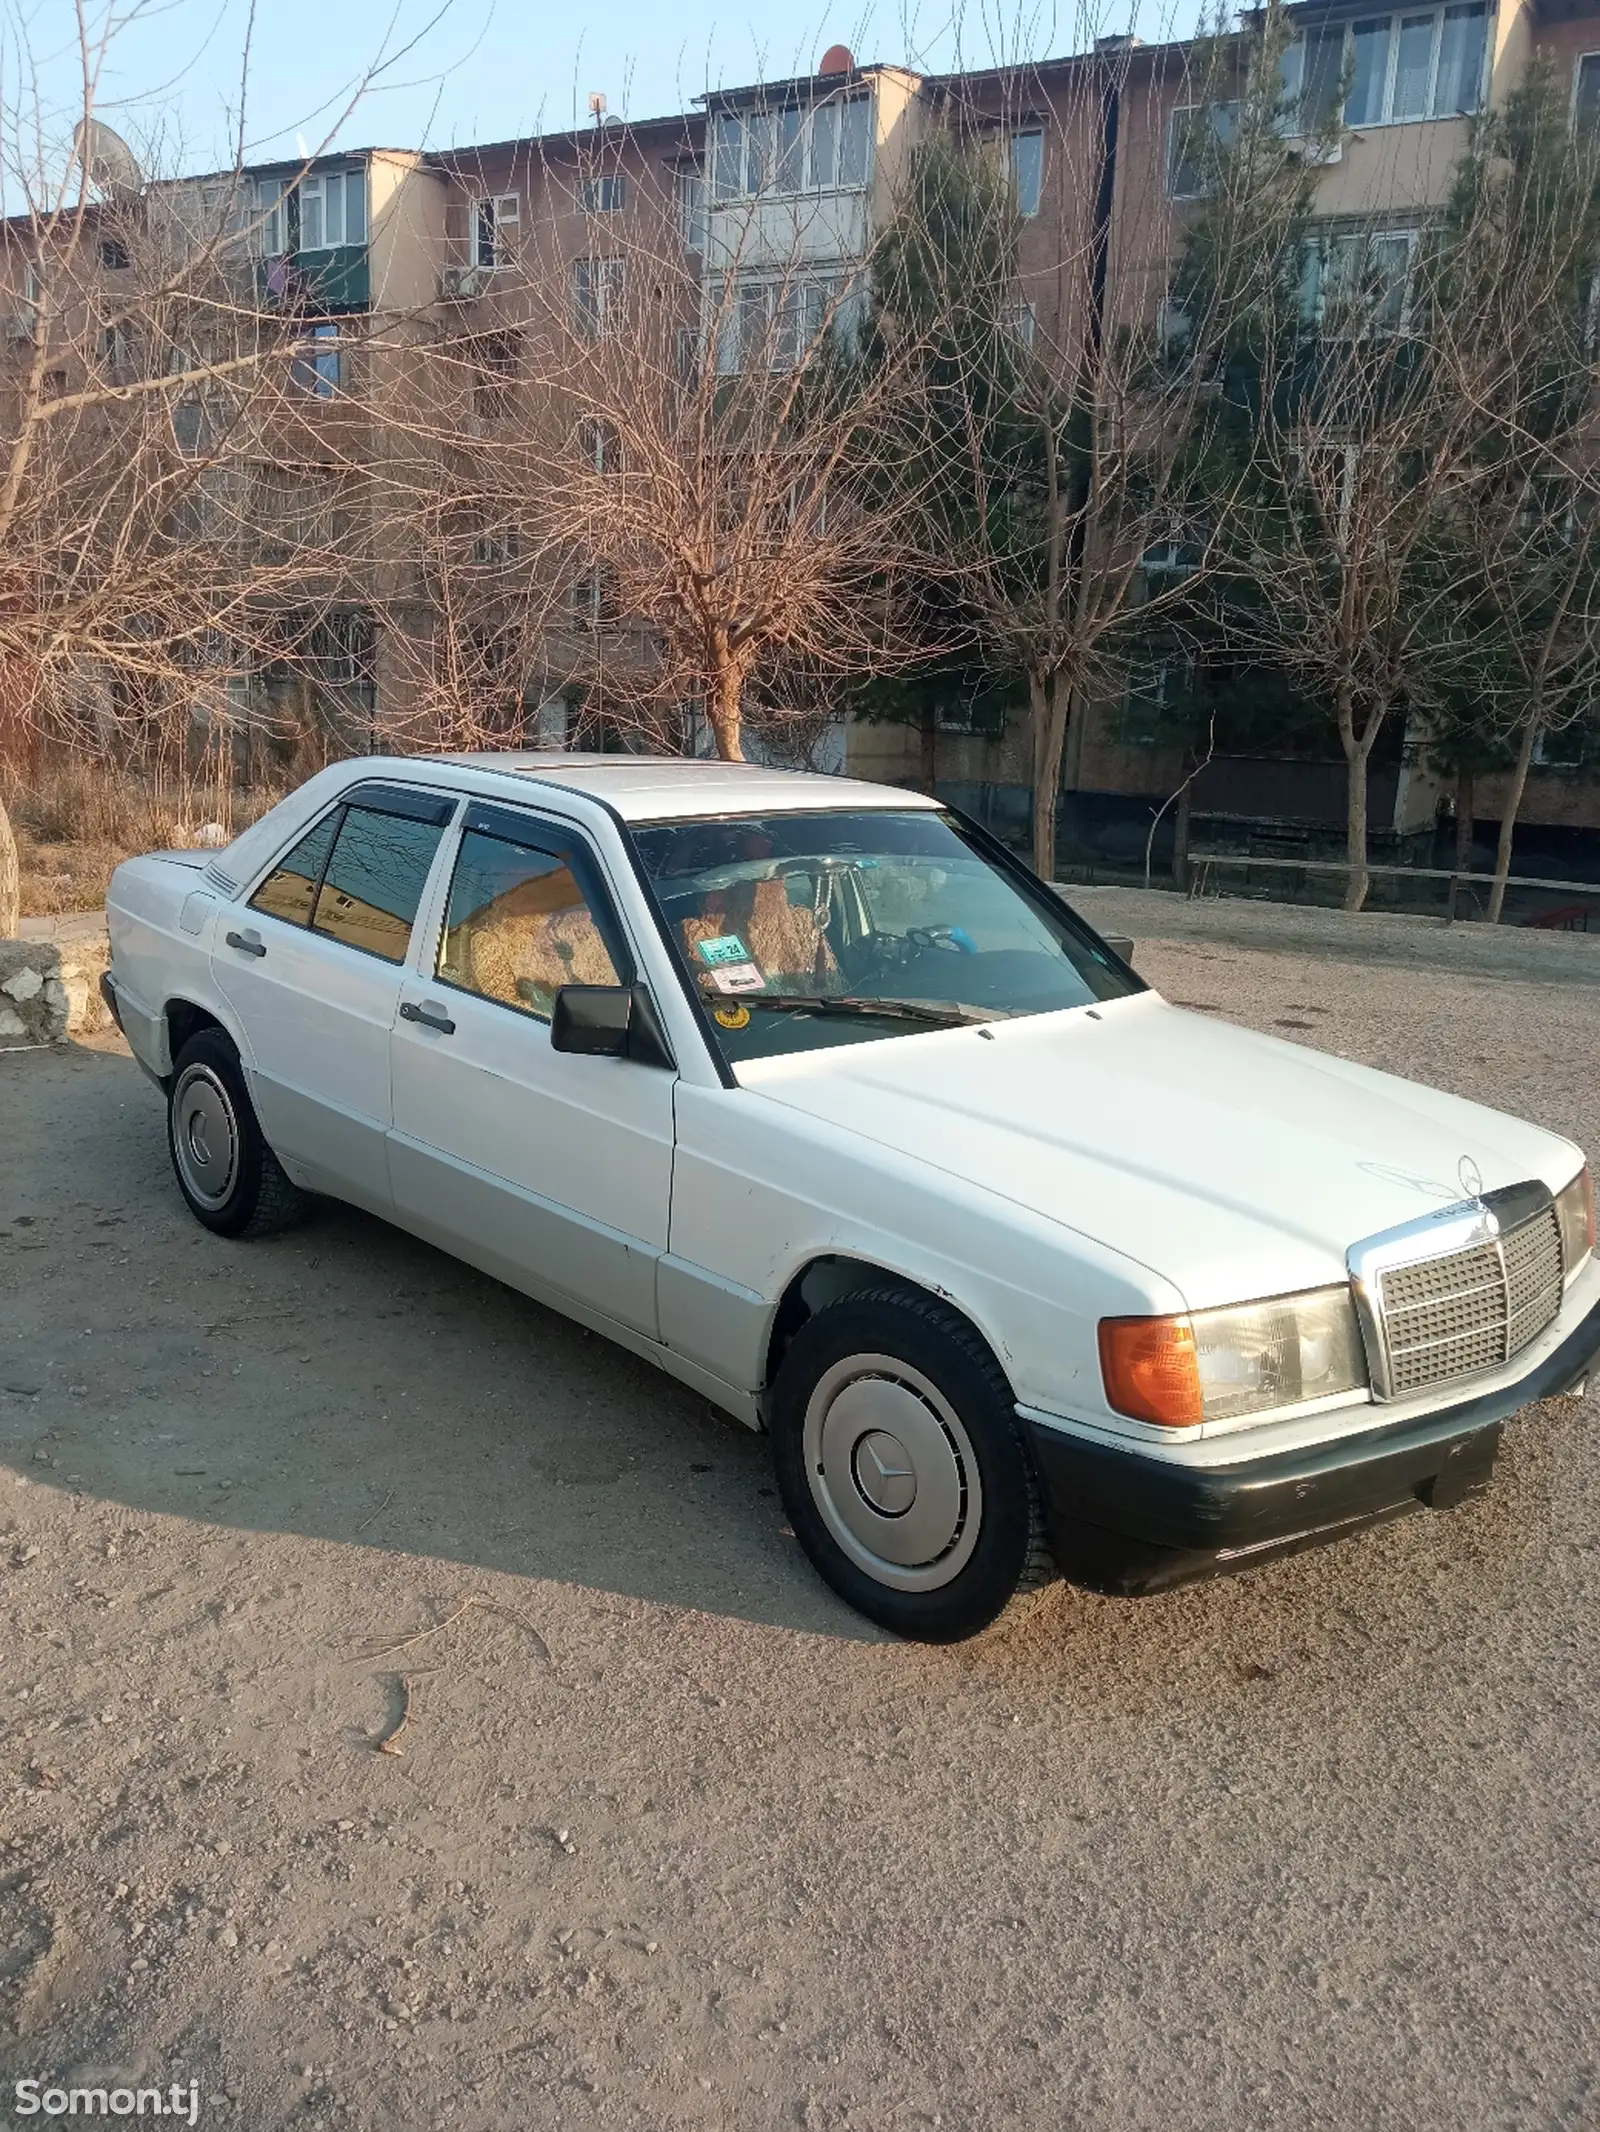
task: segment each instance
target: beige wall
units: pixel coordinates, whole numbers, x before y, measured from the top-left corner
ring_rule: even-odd
[[[445,214],[449,188],[441,175],[423,165],[418,155],[376,151],[371,158],[369,189],[369,264],[374,312],[409,312],[432,305],[437,300],[440,271],[445,262]]]

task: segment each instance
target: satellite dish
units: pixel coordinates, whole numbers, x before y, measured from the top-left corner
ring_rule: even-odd
[[[100,120],[91,117],[79,121],[74,129],[74,147],[88,182],[104,195],[113,196],[137,195],[143,190],[144,176],[137,158],[121,136]]]
[[[847,75],[855,72],[856,64],[853,55],[849,48],[841,44],[835,44],[827,49],[820,62],[818,72],[820,76],[832,76]]]

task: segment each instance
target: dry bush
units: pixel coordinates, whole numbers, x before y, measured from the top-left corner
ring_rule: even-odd
[[[49,916],[102,908],[112,872],[124,859],[147,851],[197,845],[203,827],[217,821],[231,838],[283,797],[286,787],[262,782],[247,788],[219,786],[212,776],[138,775],[93,759],[68,756],[27,772],[0,763],[0,797],[15,822],[21,866],[21,916]]]

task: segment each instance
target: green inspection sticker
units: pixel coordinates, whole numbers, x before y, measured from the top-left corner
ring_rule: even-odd
[[[706,963],[714,967],[726,964],[747,962],[750,958],[739,935],[724,935],[703,940],[698,945],[698,952]]]

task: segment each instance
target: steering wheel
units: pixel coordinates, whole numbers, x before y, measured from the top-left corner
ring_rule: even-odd
[[[975,945],[962,929],[944,925],[925,927],[907,927],[906,940],[919,949],[935,949],[956,954],[969,955],[976,953]]]

